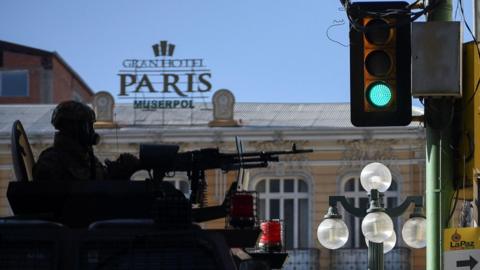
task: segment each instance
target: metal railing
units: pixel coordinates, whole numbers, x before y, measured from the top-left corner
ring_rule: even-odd
[[[368,264],[367,249],[354,248],[350,249],[345,249],[331,250],[330,269],[335,270],[364,270],[368,268]],[[410,255],[410,249],[403,247],[398,247],[387,253],[384,257],[384,269],[395,270],[411,270]]]
[[[298,249],[288,250],[289,255],[282,269],[287,270],[314,270],[319,269],[320,265],[320,250],[315,248],[306,248],[304,249]]]

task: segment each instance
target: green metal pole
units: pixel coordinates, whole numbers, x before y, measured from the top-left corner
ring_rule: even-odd
[[[368,250],[368,270],[384,270],[384,262],[383,243],[377,243],[369,241]],[[376,189],[371,189],[369,196],[369,209],[367,210],[367,214],[373,212],[381,210],[382,212],[386,210],[381,206],[381,198],[384,196]]]
[[[439,270],[443,269],[443,229],[446,227],[450,209],[450,199],[453,192],[453,158],[452,151],[450,147],[451,141],[453,109],[453,103],[450,99],[442,98],[435,99],[431,98],[426,100],[425,112],[427,141],[426,146],[426,203],[427,231],[426,235],[427,241],[427,270]],[[437,0],[438,4],[428,17],[428,21],[450,21],[452,16],[452,0]]]
[[[441,231],[440,212],[440,186],[439,171],[439,134],[427,124],[427,142],[426,165],[426,228],[427,226],[426,235],[427,270],[440,270],[441,261],[441,248],[440,241],[441,243],[440,235]],[[431,113],[425,108],[425,116]]]
[[[381,243],[369,242],[368,253],[368,270],[384,270],[384,258],[383,247],[383,243]]]

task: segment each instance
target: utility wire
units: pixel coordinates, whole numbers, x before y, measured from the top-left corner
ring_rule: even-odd
[[[343,20],[334,20],[333,24],[328,27],[326,31],[326,35],[329,40],[340,45],[344,47],[349,47],[349,45],[344,44],[339,41],[335,40],[334,39],[330,37],[329,32],[331,28],[340,26],[345,25],[345,21]]]
[[[352,13],[354,13],[361,18],[367,16],[371,16],[379,18],[388,17],[398,15],[410,15],[410,18],[407,20],[401,20],[400,22],[392,24],[388,24],[388,28],[394,28],[403,25],[408,24],[416,20],[420,17],[426,14],[434,9],[439,3],[439,0],[429,5],[420,11],[416,12],[412,12],[411,10],[416,4],[418,1],[402,9],[387,9],[383,11],[374,11],[362,10],[359,5],[353,6],[348,2],[345,3],[345,9],[349,20],[352,27],[356,30],[362,32],[366,32],[366,27],[360,24],[352,17]],[[370,30],[376,27],[369,27]],[[343,6],[344,1],[341,1]]]

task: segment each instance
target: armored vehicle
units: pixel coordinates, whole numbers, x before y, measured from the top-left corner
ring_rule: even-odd
[[[308,152],[312,150],[297,150],[294,145],[290,151],[244,153],[222,153],[217,149],[203,149],[180,153],[178,145],[141,145],[139,150],[142,169],[149,171],[150,177],[144,181],[47,181],[34,181],[31,171],[35,161],[26,135],[20,122],[16,120],[12,129],[12,156],[17,181],[9,182],[7,196],[14,215],[0,219],[0,269],[198,269],[265,269],[280,268],[288,255],[280,249],[272,250],[248,249],[254,247],[261,232],[258,226],[254,206],[255,195],[241,190],[242,178],[230,188],[222,205],[208,207],[204,205],[205,170],[218,169],[226,171],[268,166],[269,162],[278,161],[278,155]],[[166,174],[178,171],[187,172],[191,185],[191,197],[187,198],[163,179]],[[228,228],[212,230],[201,229],[200,222],[226,217]],[[192,209],[192,204],[200,207]]]

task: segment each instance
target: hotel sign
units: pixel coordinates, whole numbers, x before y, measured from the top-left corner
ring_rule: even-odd
[[[120,90],[118,95],[119,99],[133,99],[134,108],[139,109],[158,109],[181,108],[194,108],[193,99],[208,98],[204,95],[212,90],[211,77],[211,72],[206,66],[203,59],[199,58],[176,59],[172,57],[176,46],[166,41],[161,41],[157,44],[152,45],[154,59],[125,59],[122,63],[122,68],[118,74],[120,82]]]

